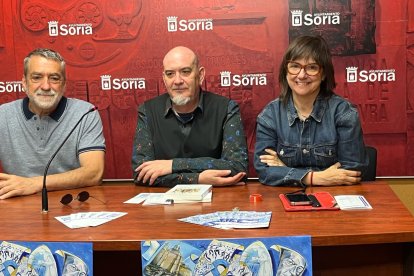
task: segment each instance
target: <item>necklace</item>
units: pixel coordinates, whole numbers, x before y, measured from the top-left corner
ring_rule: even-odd
[[[307,116],[303,115],[295,105],[295,108],[298,114],[300,119],[303,120],[304,120],[308,119],[309,115]]]

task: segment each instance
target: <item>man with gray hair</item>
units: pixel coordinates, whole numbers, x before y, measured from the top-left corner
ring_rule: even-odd
[[[55,190],[76,188],[84,186],[91,186],[100,184],[103,176],[104,166],[105,143],[101,119],[98,112],[93,112],[81,119],[82,116],[93,108],[91,104],[81,100],[68,98],[64,96],[66,85],[66,69],[65,62],[59,53],[49,49],[35,49],[24,60],[24,74],[22,80],[22,86],[28,97],[0,105],[0,160],[4,173],[0,173],[0,199],[33,194],[41,191],[43,184],[43,174],[49,160],[79,121],[80,123],[64,144],[49,167],[47,179],[47,190]]]

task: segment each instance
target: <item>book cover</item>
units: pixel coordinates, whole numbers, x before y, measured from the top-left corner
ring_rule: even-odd
[[[212,191],[212,185],[206,184],[180,184],[175,186],[169,190],[165,193],[166,198],[170,199],[177,200],[177,201],[182,200],[201,201],[208,193]]]

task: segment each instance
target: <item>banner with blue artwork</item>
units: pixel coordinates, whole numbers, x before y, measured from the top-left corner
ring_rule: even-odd
[[[307,276],[312,275],[312,252],[310,236],[293,236],[289,237],[255,238],[235,239],[191,240],[153,240],[141,242],[142,260],[142,274],[147,276],[174,275],[186,276],[195,275],[207,275],[211,276],[232,275],[254,276],[283,275]]]
[[[15,275],[26,276],[63,276],[67,275],[78,276],[82,276],[93,275],[93,248],[92,243],[66,242],[40,242],[2,241],[0,245],[0,276],[11,276]]]

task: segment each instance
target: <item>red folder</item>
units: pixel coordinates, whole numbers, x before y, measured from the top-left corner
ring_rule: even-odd
[[[337,205],[335,200],[333,196],[328,192],[315,192],[310,195],[314,195],[318,200],[321,205],[320,207],[314,207],[311,205],[300,205],[292,206],[285,196],[284,194],[279,194],[279,197],[282,203],[285,210],[288,211],[312,211],[333,210],[331,211],[339,210],[339,206]]]

